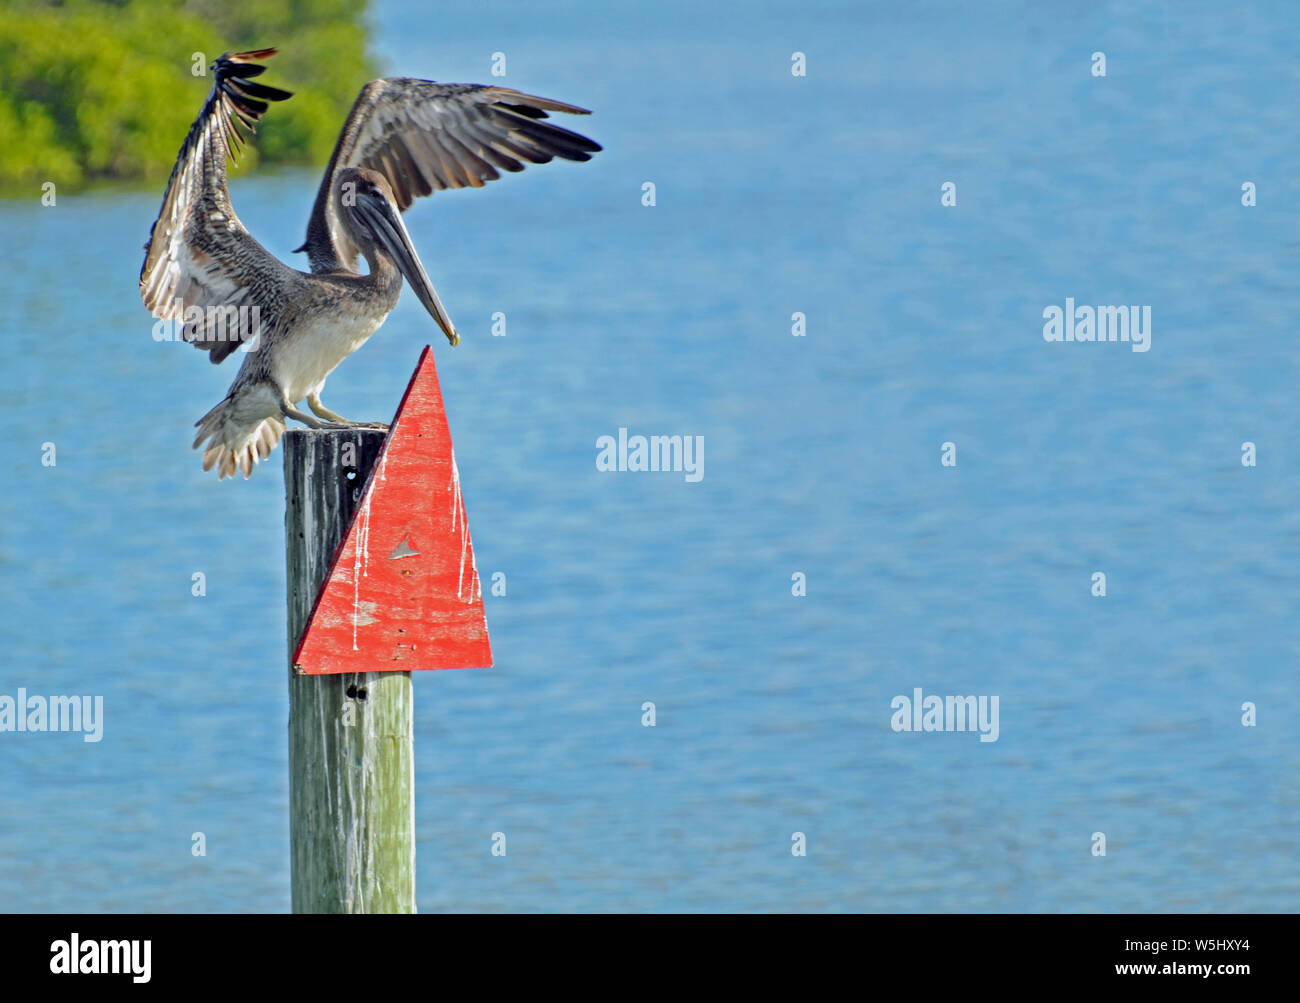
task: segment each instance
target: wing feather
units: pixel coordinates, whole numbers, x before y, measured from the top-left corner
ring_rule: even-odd
[[[471,84],[451,84],[408,78],[375,79],[363,87],[347,119],[319,188],[302,249],[308,251],[313,272],[357,267],[359,251],[337,220],[331,196],[338,171],[348,167],[365,167],[384,173],[402,210],[407,209],[416,198],[450,188],[479,187],[501,176],[500,171],[519,172],[526,162],[546,163],[555,158],[587,162],[601,147],[591,139],[546,121],[549,112],[588,114],[584,108],[502,87]]]
[[[228,327],[242,306],[258,310],[242,316],[256,319],[263,332],[276,324],[274,286],[299,275],[264,249],[242,225],[231,206],[227,185],[227,158],[233,159],[246,140],[241,127],[251,133],[270,102],[290,98],[287,91],[250,81],[267,69],[251,60],[270,58],[276,49],[223,54],[214,65],[212,89],[180,150],[158,216],[151,230],[140,275],[141,299],[156,318],[184,322],[182,337],[208,353],[211,361],[217,364],[234,352],[248,331]]]

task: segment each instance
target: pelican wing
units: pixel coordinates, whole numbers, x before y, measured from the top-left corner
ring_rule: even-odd
[[[524,162],[547,163],[555,157],[584,162],[602,147],[586,137],[543,120],[553,111],[588,115],[587,109],[501,87],[471,84],[453,84],[408,78],[373,80],[362,89],[345,124],[319,188],[302,250],[308,251],[313,272],[356,267],[359,250],[339,220],[331,196],[338,171],[348,167],[367,167],[385,175],[403,212],[418,197],[449,188],[478,187],[501,176],[498,170],[523,171]]]
[[[153,223],[140,276],[141,298],[156,318],[183,322],[182,336],[210,354],[210,361],[217,364],[233,353],[243,340],[276,325],[274,287],[300,275],[276,259],[249,234],[232,209],[227,188],[227,156],[232,159],[245,142],[240,125],[251,131],[271,101],[285,100],[291,93],[250,81],[266,69],[251,60],[268,58],[276,53],[275,48],[222,55],[214,65],[214,84],[178,155],[157,220]]]

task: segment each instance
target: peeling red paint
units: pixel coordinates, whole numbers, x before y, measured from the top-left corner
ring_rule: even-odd
[[[307,674],[426,670],[492,666],[492,659],[483,601],[451,440],[431,349],[426,345],[365,488],[363,497],[309,618],[292,662]]]

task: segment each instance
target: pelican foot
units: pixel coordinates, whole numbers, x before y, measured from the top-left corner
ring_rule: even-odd
[[[300,411],[287,403],[283,403],[280,410],[284,416],[299,422],[314,430],[344,430],[355,426],[345,421],[340,422],[319,420]]]
[[[355,422],[325,408],[318,393],[308,395],[307,399],[309,407],[319,418],[328,423],[335,423],[326,427],[374,429],[388,431],[389,425],[378,422]]]

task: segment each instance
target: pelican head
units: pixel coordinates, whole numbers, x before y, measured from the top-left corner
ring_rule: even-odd
[[[359,249],[369,258],[375,252],[384,254],[396,265],[426,309],[443,331],[452,346],[459,344],[460,337],[424,269],[405,226],[390,184],[382,174],[371,169],[350,167],[339,171],[335,190],[336,206],[340,220],[345,220]]]

